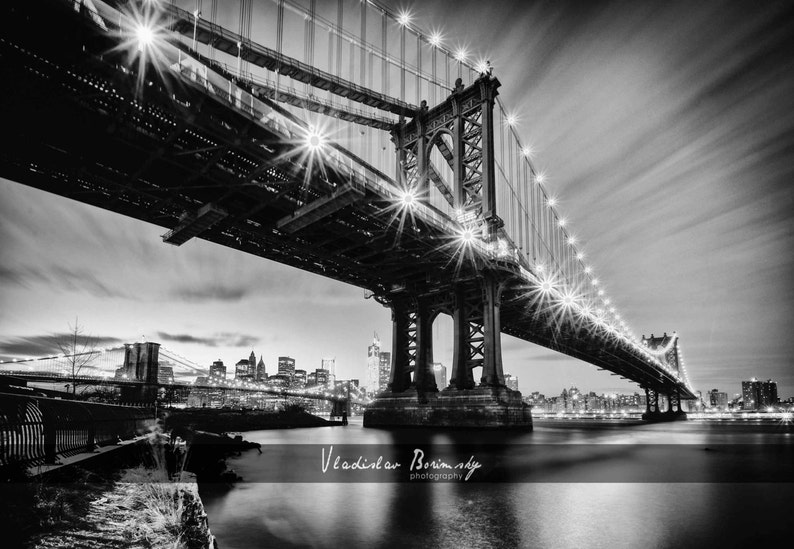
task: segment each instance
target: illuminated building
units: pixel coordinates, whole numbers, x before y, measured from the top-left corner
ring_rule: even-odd
[[[367,357],[367,389],[373,394],[380,392],[380,342],[376,333],[375,332],[372,345],[368,346]]]
[[[518,391],[518,378],[509,373],[505,373],[504,378],[506,387],[512,390]]]
[[[709,400],[709,406],[720,409],[727,409],[728,405],[728,394],[724,392],[720,392],[716,389],[712,389],[708,394]]]
[[[295,359],[285,356],[279,356],[278,359],[278,369],[277,371],[279,375],[284,375],[289,376],[290,380],[294,376],[295,370]]]
[[[253,375],[251,372],[251,367],[249,359],[242,359],[236,363],[235,368],[235,379],[246,381],[253,381]]]
[[[307,384],[307,374],[306,370],[297,369],[294,373],[293,382],[293,386],[299,388],[304,388]]]
[[[778,400],[777,389],[777,383],[771,380],[761,381],[754,378],[751,381],[742,381],[743,410],[757,410],[777,404]]]
[[[173,367],[171,366],[160,365],[158,371],[158,383],[163,384],[173,384],[174,380]]]
[[[437,386],[439,390],[444,389],[447,385],[447,368],[441,363],[433,363],[433,370]]]
[[[221,359],[218,360],[213,362],[213,363],[210,367],[209,372],[209,376],[222,379],[226,379],[226,368]]]
[[[386,390],[388,386],[391,370],[391,352],[379,352],[379,376],[378,380],[379,392]]]
[[[327,380],[327,386],[333,387],[336,379],[335,370],[335,358],[323,358],[321,361],[321,369],[328,371]]]
[[[316,369],[314,374],[315,376],[315,381],[317,386],[324,387],[328,385],[329,378],[329,374],[328,370],[320,368],[321,369]]]

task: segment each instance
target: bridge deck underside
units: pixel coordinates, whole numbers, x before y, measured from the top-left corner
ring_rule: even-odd
[[[2,115],[6,145],[0,152],[0,176],[169,229],[177,227],[184,212],[194,212],[209,203],[229,214],[199,236],[203,239],[387,295],[400,288],[413,293],[441,291],[453,280],[477,278],[482,262],[459,261],[454,234],[432,219],[409,215],[402,224],[394,196],[379,187],[358,183],[328,162],[315,167],[295,153],[296,144],[266,125],[175,75],[149,76],[140,85],[123,52],[113,53],[114,41],[58,2],[47,2],[47,11],[25,5],[2,19],[0,70],[4,84]],[[595,335],[564,321],[560,324],[552,313],[517,297],[521,291],[508,289],[502,310],[503,332],[577,357],[651,388],[670,389],[680,385],[666,373],[642,361],[629,347]],[[278,224],[315,201],[326,200],[336,191],[351,183],[357,186],[356,198],[327,208],[304,224]],[[64,21],[72,18],[75,32],[63,33]],[[525,286],[526,280],[508,281],[508,285]]]

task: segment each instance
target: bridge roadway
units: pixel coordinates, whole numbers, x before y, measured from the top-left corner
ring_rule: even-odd
[[[540,281],[510,257],[497,257],[478,240],[461,245],[461,225],[438,210],[416,203],[401,210],[402,190],[358,159],[306,154],[306,133],[298,121],[289,122],[266,98],[246,106],[217,86],[211,89],[185,75],[165,68],[159,75],[150,66],[142,77],[113,37],[64,1],[50,1],[2,5],[0,56],[3,92],[1,105],[6,145],[0,151],[0,177],[179,232],[192,230],[200,238],[366,289],[386,305],[403,296],[420,297],[452,292],[451,283],[478,279],[485,268],[498,273],[504,288],[501,304],[501,332],[559,351],[636,382],[646,389],[695,397],[672,372],[656,366],[650,357],[602,327],[589,325],[538,304],[527,294],[539,287]],[[203,226],[200,212],[213,214]],[[185,227],[194,218],[196,227]]]

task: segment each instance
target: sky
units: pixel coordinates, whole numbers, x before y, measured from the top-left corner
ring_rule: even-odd
[[[777,380],[780,397],[794,396],[794,341],[789,335],[794,309],[794,215],[794,36],[794,2],[666,2],[490,2],[454,0],[391,4],[410,11],[419,27],[443,29],[445,41],[489,58],[502,85],[499,96],[519,117],[517,132],[533,149],[533,163],[547,175],[547,187],[561,199],[560,208],[607,289],[636,335],[677,331],[694,388],[739,393],[742,380],[754,377]],[[254,351],[273,373],[278,355],[294,356],[298,367],[313,371],[324,357],[337,358],[337,377],[366,379],[366,350],[377,331],[385,351],[391,344],[390,313],[360,289],[196,239],[178,248],[161,243],[164,229],[0,179],[0,360],[57,353],[52,341],[76,321],[105,346],[148,339],[205,366],[220,358],[229,366]],[[600,393],[638,391],[636,386],[579,361],[504,335],[504,369],[519,378],[520,390],[555,395],[571,385]],[[451,365],[451,320],[441,316],[434,328],[435,360]]]

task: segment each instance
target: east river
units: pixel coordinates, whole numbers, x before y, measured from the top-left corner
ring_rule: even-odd
[[[764,543],[781,542],[794,536],[794,430],[790,424],[779,423],[690,421],[652,424],[613,422],[572,423],[562,420],[537,422],[533,433],[433,432],[418,430],[392,431],[363,428],[358,417],[348,427],[255,431],[244,433],[245,439],[262,444],[262,454],[250,450],[228,460],[228,465],[245,480],[232,485],[202,485],[200,489],[211,527],[222,549],[313,547],[320,548],[375,548],[618,547],[635,548],[760,546]]]

